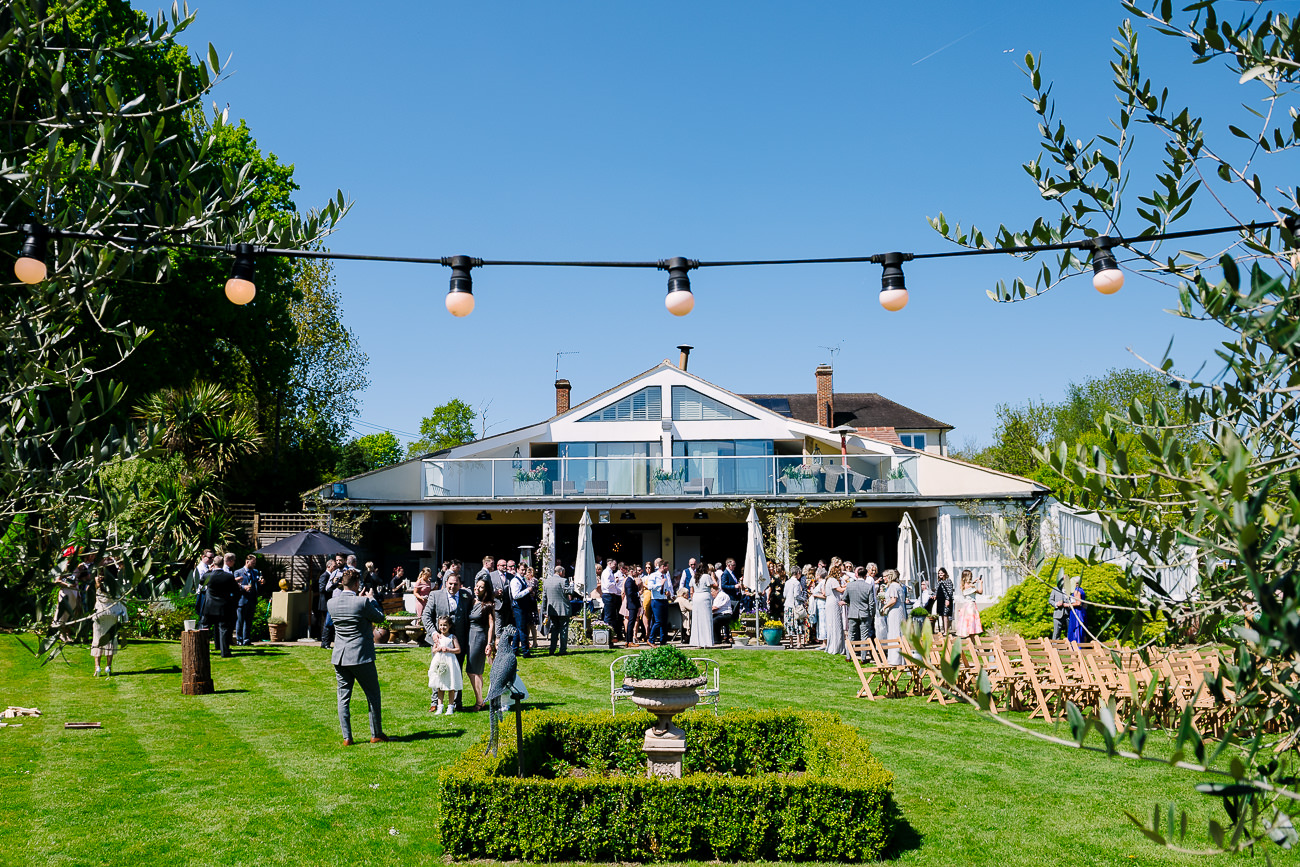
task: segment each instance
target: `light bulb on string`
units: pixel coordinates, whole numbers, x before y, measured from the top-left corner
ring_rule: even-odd
[[[472,292],[472,281],[471,270],[475,263],[471,257],[463,256],[455,256],[445,260],[452,270],[448,292],[445,299],[445,308],[455,317],[464,318],[474,311],[475,299]]]
[[[1093,280],[1093,286],[1101,294],[1110,295],[1119,291],[1124,286],[1124,275],[1111,251],[1110,246],[1105,244],[1099,239],[1093,248],[1092,261],[1094,273]]]
[[[27,235],[14,266],[15,274],[19,280],[28,285],[37,285],[48,278],[48,270],[45,260],[45,243],[49,232],[44,226],[37,224],[30,224],[22,227]]]
[[[665,300],[665,307],[672,315],[680,317],[689,314],[693,309],[695,301],[691,288],[688,273],[691,268],[695,267],[699,264],[679,256],[659,263],[659,267],[669,273],[668,290]]]
[[[256,294],[256,286],[253,280],[255,268],[255,246],[250,244],[236,244],[235,249],[235,259],[232,265],[231,274],[225,285],[225,295],[231,303],[242,306],[252,301]]]
[[[881,306],[888,311],[897,312],[905,308],[909,299],[901,263],[910,259],[912,255],[899,252],[892,252],[877,257],[883,266],[879,299]]]

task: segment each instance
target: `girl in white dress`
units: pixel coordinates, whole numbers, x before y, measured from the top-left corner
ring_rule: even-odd
[[[451,619],[444,615],[438,621],[439,634],[434,638],[431,663],[428,674],[430,688],[437,691],[435,700],[430,707],[430,712],[450,714],[454,712],[456,695],[463,687],[461,672],[456,658],[460,648],[457,638],[451,634]]]

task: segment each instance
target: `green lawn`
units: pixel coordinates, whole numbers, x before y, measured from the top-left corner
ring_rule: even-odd
[[[439,804],[437,769],[475,741],[488,725],[486,713],[433,718],[427,712],[427,653],[406,649],[382,650],[379,663],[389,744],[340,747],[329,653],[313,646],[244,649],[232,660],[212,660],[218,694],[188,698],[180,693],[179,643],[135,641],[124,651],[113,679],[92,679],[89,653],[83,646],[42,667],[10,636],[0,636],[0,698],[5,704],[40,707],[44,716],[0,731],[0,865],[316,864],[416,865],[442,862],[436,830]],[[1229,859],[1180,856],[1149,844],[1123,816],[1124,808],[1149,816],[1156,801],[1188,809],[1202,847],[1205,818],[1214,814],[1212,801],[1193,792],[1194,776],[1154,764],[1134,765],[1045,745],[982,718],[969,709],[928,704],[920,699],[865,701],[855,699],[856,679],[849,664],[822,653],[716,651],[723,668],[724,707],[792,707],[833,709],[861,731],[896,778],[896,794],[906,820],[892,857],[900,864],[1072,865],[1226,863]],[[536,705],[577,710],[605,709],[611,652],[592,652],[523,661],[523,674]],[[64,731],[65,721],[102,721],[103,730]],[[354,731],[366,733],[364,702],[354,701]],[[1274,863],[1295,863],[1293,856],[1274,849]]]

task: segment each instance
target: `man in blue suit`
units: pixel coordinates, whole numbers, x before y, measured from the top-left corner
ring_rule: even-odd
[[[339,719],[345,747],[353,744],[350,720],[350,702],[354,684],[359,683],[367,699],[372,743],[388,742],[382,730],[380,689],[375,664],[376,657],[371,626],[384,621],[385,615],[377,602],[357,595],[360,579],[360,573],[352,569],[341,576],[342,588],[328,601],[328,612],[332,620],[335,632],[331,660],[336,672]]]

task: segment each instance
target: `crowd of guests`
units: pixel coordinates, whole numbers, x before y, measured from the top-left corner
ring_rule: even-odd
[[[663,558],[656,558],[643,566],[607,559],[590,596],[592,605],[611,632],[611,647],[622,641],[628,646],[660,644],[673,640],[696,647],[706,647],[731,641],[731,629],[735,619],[754,610],[760,600],[743,585],[733,558],[709,566],[690,557],[687,567],[679,573],[672,573]]]

